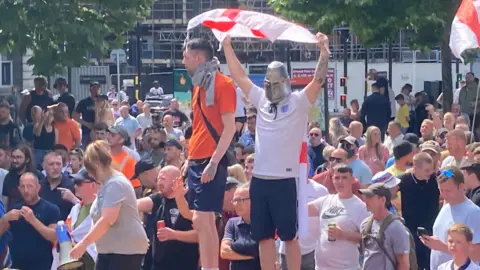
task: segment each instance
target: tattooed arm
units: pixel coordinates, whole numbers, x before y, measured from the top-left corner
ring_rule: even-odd
[[[317,36],[318,42],[318,46],[321,52],[320,57],[317,64],[313,80],[306,86],[305,91],[308,98],[311,104],[314,104],[320,91],[322,90],[325,79],[326,74],[328,70],[328,62],[329,58],[328,45],[328,38],[325,34],[318,33]]]

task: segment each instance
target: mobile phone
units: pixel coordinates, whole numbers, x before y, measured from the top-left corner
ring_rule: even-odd
[[[417,235],[420,236],[429,236],[429,234],[427,230],[423,227],[417,227]]]

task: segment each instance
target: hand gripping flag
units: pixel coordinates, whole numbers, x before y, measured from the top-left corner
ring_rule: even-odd
[[[474,49],[479,47],[480,41],[480,24],[479,20],[480,8],[480,0],[463,0],[460,6],[452,23],[450,39],[449,45],[451,49],[453,54],[458,58],[464,61],[461,55],[466,49]]]
[[[214,9],[201,14],[190,20],[188,24],[187,31],[189,31],[201,24],[211,29],[216,38],[221,42],[228,36],[232,37],[255,38],[269,39],[272,43],[276,40],[285,40],[303,43],[317,43],[317,38],[310,31],[303,27],[276,17],[272,15],[251,11],[235,9]]]

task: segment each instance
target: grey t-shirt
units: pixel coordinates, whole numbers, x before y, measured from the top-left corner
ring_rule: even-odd
[[[385,270],[395,270],[396,268],[384,253],[378,246],[376,241],[372,237],[378,237],[378,233],[380,228],[381,223],[374,220],[370,234],[364,242],[364,257],[363,270],[376,270],[380,269]],[[384,246],[390,257],[395,260],[397,255],[402,254],[408,254],[410,251],[410,243],[409,234],[406,228],[399,220],[395,220],[389,225],[385,231]],[[361,232],[364,229],[369,218],[366,218],[361,225]]]
[[[97,240],[96,244],[97,250],[99,254],[110,254],[108,253],[129,255],[136,254],[146,254],[149,244],[145,231],[141,223],[137,206],[136,198],[134,190],[130,182],[122,175],[115,175],[108,179],[101,187],[94,202],[93,202],[90,213],[92,218],[95,223],[100,219],[103,207],[111,207],[120,206],[120,210],[118,218],[114,224]]]
[[[167,135],[169,139],[171,139],[180,140],[183,136],[184,138],[184,135],[182,131],[182,130],[175,128],[171,131],[172,132],[167,131]]]

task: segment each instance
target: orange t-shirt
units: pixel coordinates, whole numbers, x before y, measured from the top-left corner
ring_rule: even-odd
[[[192,128],[193,126],[192,135],[189,142],[189,149],[188,153],[189,159],[199,159],[210,158],[213,154],[217,145],[206,126],[197,102],[198,95],[200,95],[201,107],[204,114],[220,136],[223,131],[223,124],[221,116],[225,113],[235,113],[236,109],[236,89],[231,79],[227,76],[218,72],[217,71],[215,78],[215,89],[214,104],[207,107],[205,97],[205,90],[201,89],[197,86],[193,87],[192,100],[193,119]]]
[[[123,152],[117,155],[111,154],[113,160],[112,165],[114,165],[116,169],[120,170],[120,172],[124,174],[125,177],[131,181],[133,187],[136,188],[141,187],[141,183],[138,179],[134,179],[132,180],[130,179],[134,176],[135,170],[136,160],[125,151],[121,151]],[[124,164],[123,168],[120,168],[121,165],[125,158],[127,158],[127,159],[124,163]]]
[[[66,119],[65,121],[61,122],[54,122],[54,126],[57,140],[57,143],[60,144],[64,145],[69,151],[72,150],[75,145],[75,142],[80,140],[81,138],[80,129],[78,125],[74,120],[70,119]]]

